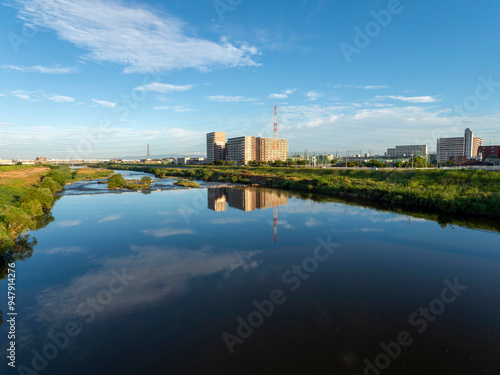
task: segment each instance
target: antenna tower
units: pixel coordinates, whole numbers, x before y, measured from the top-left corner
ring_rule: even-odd
[[[275,106],[274,109],[274,127],[273,136],[274,140],[273,144],[273,148],[275,152],[274,159],[277,160],[278,158],[278,152],[279,148],[278,141],[278,127],[277,110],[277,106]]]

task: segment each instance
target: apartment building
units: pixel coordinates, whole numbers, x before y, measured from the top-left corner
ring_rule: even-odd
[[[219,160],[225,160],[225,149],[226,139],[225,132],[213,132],[206,135],[207,155],[207,163],[213,162]]]
[[[249,136],[243,136],[241,137],[231,138],[227,140],[226,147],[226,157],[228,161],[232,161],[241,162],[246,165],[250,161],[256,160],[256,138]]]
[[[258,137],[256,140],[256,160],[260,161],[273,162],[280,160],[285,162],[288,158],[288,140],[284,139],[271,138]]]

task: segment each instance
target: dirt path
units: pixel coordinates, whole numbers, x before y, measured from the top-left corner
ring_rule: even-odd
[[[10,171],[0,172],[0,184],[8,184],[14,180],[22,179],[24,184],[30,184],[30,185],[39,181],[41,175],[42,175],[50,170],[50,168],[44,167],[36,167],[34,168],[26,169]]]

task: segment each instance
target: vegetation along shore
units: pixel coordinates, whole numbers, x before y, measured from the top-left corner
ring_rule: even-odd
[[[113,172],[109,170],[90,168],[71,169],[67,166],[37,165],[18,165],[14,166],[0,166],[0,254],[4,259],[8,254],[17,249],[25,249],[30,247],[27,242],[28,238],[21,235],[27,231],[42,228],[53,220],[50,210],[57,198],[54,194],[61,190],[65,184],[72,183],[77,181],[109,177]]]

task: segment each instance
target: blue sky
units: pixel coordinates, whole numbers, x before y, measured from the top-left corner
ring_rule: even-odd
[[[148,142],[153,155],[196,155],[205,153],[205,133],[224,130],[228,137],[244,135],[272,136],[274,104],[279,108],[279,137],[288,138],[291,151],[364,152],[381,153],[397,144],[426,144],[434,151],[437,137],[460,136],[468,126],[488,144],[500,144],[500,42],[500,3],[492,1],[335,1],[321,0],[283,1],[218,0],[202,1],[4,0],[0,5],[0,158],[31,158],[36,156],[101,158],[145,155]]]

